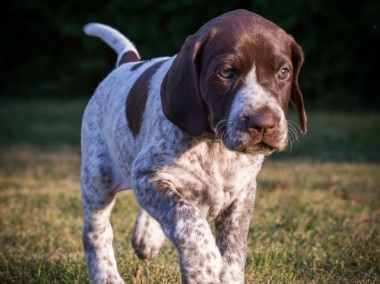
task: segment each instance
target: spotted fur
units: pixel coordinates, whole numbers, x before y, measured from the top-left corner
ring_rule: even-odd
[[[131,188],[140,208],[132,238],[132,244],[138,257],[148,262],[154,259],[168,238],[178,251],[182,283],[244,283],[244,270],[247,251],[247,235],[256,194],[256,177],[261,168],[265,155],[285,149],[288,141],[286,116],[287,108],[290,101],[299,113],[302,131],[306,132],[306,116],[298,83],[298,74],[303,61],[301,49],[283,30],[258,15],[239,9],[212,20],[187,39],[180,52],[176,56],[142,61],[131,42],[112,28],[99,24],[86,25],[86,32],[101,38],[118,52],[118,66],[102,81],[89,102],[84,113],[82,127],[82,152],[81,185],[83,212],[83,245],[87,263],[93,283],[124,283],[118,272],[112,244],[113,233],[109,219],[117,192]],[[212,232],[208,222],[215,222],[216,238]]]

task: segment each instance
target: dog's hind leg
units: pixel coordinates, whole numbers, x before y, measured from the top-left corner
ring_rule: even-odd
[[[110,196],[109,198],[102,200],[99,204],[83,205],[83,215],[84,219],[82,235],[86,261],[89,269],[92,283],[124,283],[119,275],[112,245],[113,233],[109,219],[112,208],[114,204],[115,198]],[[84,200],[89,201],[89,197],[85,194],[82,194]]]
[[[94,137],[96,130],[89,132],[86,131],[82,132],[82,140],[91,141],[95,141],[98,143],[84,143],[87,146],[82,148],[81,190],[83,211],[83,229],[82,234],[83,244],[87,265],[89,269],[92,283],[124,283],[118,272],[114,251],[112,246],[113,234],[112,228],[110,222],[110,216],[115,200],[116,190],[112,189],[115,182],[115,176],[112,164],[107,148],[101,141],[99,136]]]
[[[124,283],[118,272],[113,247],[112,248],[113,233],[109,218],[115,201],[115,193],[106,190],[102,188],[95,188],[91,186],[95,184],[88,181],[92,178],[87,175],[88,171],[84,168],[84,174],[82,171],[81,184],[82,195],[83,215],[83,225],[82,238],[86,261],[89,269],[92,283]]]
[[[140,208],[140,209],[135,225],[134,231],[132,237],[132,245],[138,257],[144,261],[148,262],[154,259],[159,253],[165,242],[166,238],[164,233],[161,228],[160,224],[147,213],[147,212]]]

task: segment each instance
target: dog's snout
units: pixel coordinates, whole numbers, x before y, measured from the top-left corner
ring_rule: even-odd
[[[256,132],[258,134],[270,133],[276,126],[278,123],[278,117],[273,114],[261,114],[259,115],[247,116],[245,119],[248,130]]]

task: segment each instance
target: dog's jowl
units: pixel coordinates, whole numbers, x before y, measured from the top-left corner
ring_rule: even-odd
[[[286,149],[288,142],[288,126],[286,115],[289,103],[297,110],[302,131],[306,134],[306,116],[298,78],[303,59],[302,50],[290,35],[271,22],[256,14],[243,10],[237,10],[222,15],[208,22],[186,40],[178,54],[173,56],[142,61],[134,45],[116,30],[105,25],[93,23],[85,27],[85,33],[99,37],[114,49],[118,55],[116,67],[99,85],[86,108],[82,125],[82,152],[81,185],[83,212],[83,244],[87,263],[93,283],[124,283],[118,271],[112,245],[113,233],[109,219],[117,192],[131,188],[140,209],[132,238],[132,244],[137,255],[146,262],[154,259],[168,238],[178,251],[182,283],[244,283],[244,273],[247,250],[247,235],[256,192],[256,178],[265,156]],[[209,222],[215,222],[216,236],[211,231]]]

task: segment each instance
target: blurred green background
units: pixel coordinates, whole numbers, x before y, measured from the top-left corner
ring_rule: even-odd
[[[103,22],[117,28],[128,36],[137,46],[143,58],[172,55],[176,53],[187,36],[195,32],[202,24],[224,12],[238,8],[244,8],[260,14],[278,24],[295,37],[304,50],[306,62],[301,73],[301,84],[308,109],[348,110],[365,109],[378,110],[380,103],[380,81],[378,77],[380,32],[380,0],[355,1],[330,0],[293,0],[289,1],[263,0],[250,1],[244,0],[227,1],[179,0],[148,0],[130,1],[112,0],[104,2],[96,2],[88,0],[49,1],[35,0],[9,1],[2,9],[7,20],[2,26],[2,41],[0,48],[1,75],[0,96],[8,98],[24,97],[29,98],[41,97],[58,98],[88,98],[101,79],[113,68],[116,57],[112,51],[97,39],[86,37],[81,28],[87,23],[93,21]]]

